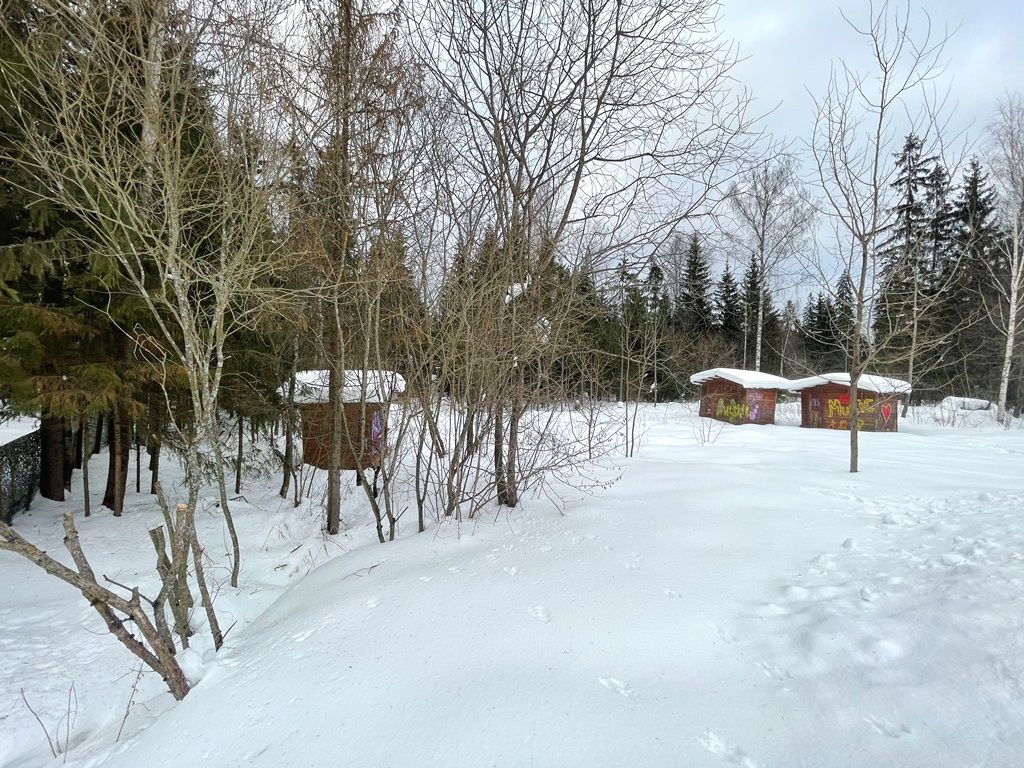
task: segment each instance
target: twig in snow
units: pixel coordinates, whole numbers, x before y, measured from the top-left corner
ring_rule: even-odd
[[[37,713],[31,706],[27,700],[24,689],[20,689],[20,692],[22,699],[26,706],[34,717],[43,731],[49,746],[52,755],[55,759],[58,754],[48,731]]]
[[[132,708],[138,690],[138,686],[143,672],[143,665],[140,664],[138,671],[132,684],[131,694],[127,703],[125,712],[121,722],[115,739],[115,743],[118,741],[122,733],[124,726]]]
[[[77,717],[78,701],[74,682],[71,683],[68,693],[67,711],[63,719],[65,724],[65,737],[63,749],[64,758],[62,763],[66,763],[68,749],[70,738],[70,731]],[[60,721],[58,721],[56,732],[57,740],[59,736]],[[72,714],[72,698],[74,701],[74,711]]]
[[[353,572],[342,578],[342,580],[346,579],[352,576],[362,577],[369,574],[372,570],[380,565],[380,563],[377,563],[366,568],[360,569]]]

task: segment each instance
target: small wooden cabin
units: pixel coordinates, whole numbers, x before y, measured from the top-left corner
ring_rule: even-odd
[[[774,424],[777,394],[780,389],[789,389],[790,382],[786,379],[766,373],[726,368],[715,368],[692,375],[689,381],[700,386],[700,406],[699,415],[734,424]]]
[[[828,373],[791,382],[790,389],[801,394],[801,427],[820,428],[848,430],[850,425],[850,375],[846,373]],[[898,416],[901,396],[911,391],[911,385],[905,381],[883,376],[864,374],[858,380],[858,429],[863,431],[898,432]]]
[[[389,371],[346,370],[341,393],[344,412],[341,452],[341,470],[379,468],[386,448],[388,407],[391,399],[406,388],[402,375]],[[331,417],[329,401],[329,370],[300,371],[296,375],[295,401],[300,411],[304,463],[323,469],[328,469],[331,446]]]

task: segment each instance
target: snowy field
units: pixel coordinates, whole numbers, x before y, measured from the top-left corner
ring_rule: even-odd
[[[917,408],[895,434],[863,434],[860,474],[846,473],[848,434],[797,428],[795,406],[784,406],[779,426],[729,426],[698,419],[689,405],[642,408],[643,436],[638,454],[595,469],[610,484],[588,495],[561,488],[561,509],[548,497],[528,498],[521,509],[413,534],[408,520],[395,544],[376,545],[363,500],[354,493],[345,499],[346,533],[325,539],[314,506],[293,507],[273,494],[276,481],[245,488],[234,508],[243,546],[242,587],[227,587],[225,536],[210,494],[199,516],[202,537],[219,567],[213,571],[227,647],[214,657],[204,645],[188,652],[187,670],[200,684],[178,705],[106,632],[79,594],[12,555],[0,555],[4,595],[0,604],[0,767],[61,765],[118,768],[467,766],[1020,766],[1024,745],[1024,427],[997,427],[990,412],[946,413]],[[124,519],[102,510],[80,523],[83,544],[99,574],[152,586],[152,554],[145,531],[160,519],[148,496],[131,494]],[[62,551],[59,513],[81,503],[76,489],[65,505],[38,500],[15,526],[53,553]],[[101,478],[107,457],[98,455],[91,467]],[[44,727],[60,752],[52,758]]]

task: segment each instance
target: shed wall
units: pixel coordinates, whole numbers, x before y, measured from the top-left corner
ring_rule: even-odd
[[[831,383],[801,390],[801,427],[848,430],[850,413],[850,387]],[[864,389],[858,389],[858,428],[863,431],[892,432],[898,431],[899,394],[884,395]]]
[[[343,429],[347,431],[348,439],[343,439],[341,450],[341,470],[365,469],[379,467],[386,440],[387,404],[371,403],[345,403]],[[303,462],[327,470],[330,456],[330,409],[328,403],[300,404],[302,438],[303,442]]]
[[[722,379],[713,379],[701,385],[700,408],[698,415],[734,424],[774,424],[777,391],[773,389],[747,389],[735,383]]]

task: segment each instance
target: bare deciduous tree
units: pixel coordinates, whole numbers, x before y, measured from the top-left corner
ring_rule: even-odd
[[[759,163],[743,174],[740,180],[732,186],[730,199],[738,226],[731,238],[742,250],[751,254],[758,269],[761,284],[756,311],[754,371],[761,371],[761,365],[764,322],[765,297],[770,296],[787,260],[797,255],[806,243],[805,239],[812,221],[813,210],[805,201],[796,173],[795,159],[775,152],[776,157]]]
[[[824,199],[822,210],[833,221],[839,248],[839,260],[852,279],[853,328],[850,353],[850,472],[859,471],[857,382],[872,363],[875,351],[885,346],[885,339],[875,339],[873,345],[866,344],[866,328],[873,302],[880,288],[879,239],[890,223],[889,210],[897,121],[905,117],[914,97],[925,98],[925,86],[940,74],[940,58],[946,38],[934,39],[929,26],[920,36],[913,35],[909,9],[896,9],[886,2],[870,6],[867,24],[863,28],[848,20],[850,27],[865,40],[872,53],[875,69],[869,76],[858,73],[842,62],[834,66],[825,95],[816,101],[817,118],[811,142],[816,174]],[[926,121],[935,118],[926,108]]]

